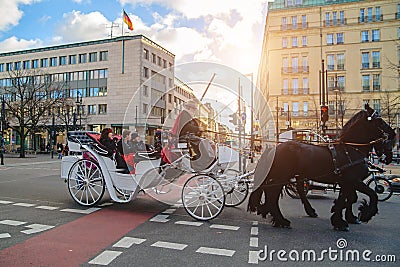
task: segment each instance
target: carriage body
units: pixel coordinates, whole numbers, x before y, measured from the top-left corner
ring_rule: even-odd
[[[248,184],[241,181],[241,177],[238,172],[231,169],[237,162],[239,157],[236,151],[224,146],[217,146],[217,158],[208,167],[198,171],[193,166],[188,148],[183,145],[176,149],[177,158],[172,162],[161,167],[159,158],[150,158],[139,161],[136,165],[134,173],[126,174],[117,169],[115,162],[96,144],[96,140],[84,140],[75,138],[67,140],[72,155],[63,157],[61,165],[61,178],[66,181],[71,196],[79,204],[85,206],[94,206],[100,201],[106,189],[113,201],[121,203],[127,203],[136,197],[140,190],[153,190],[157,193],[159,188],[170,184],[183,175],[190,174],[188,179],[183,187],[181,196],[184,207],[192,217],[201,220],[207,220],[215,218],[222,210],[225,204],[227,196],[235,200],[233,204],[237,205],[243,202],[248,193]],[[197,210],[190,210],[193,205],[193,197],[197,195],[203,210],[207,210],[208,214],[197,215]],[[214,211],[209,212],[208,202],[216,202],[220,204],[212,204]],[[195,205],[199,207],[198,200]],[[230,205],[227,201],[226,205]]]

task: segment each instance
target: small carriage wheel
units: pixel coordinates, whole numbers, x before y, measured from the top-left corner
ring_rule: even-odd
[[[102,197],[104,193],[105,189],[105,181],[103,175],[97,162],[89,159],[81,159],[76,162],[72,165],[68,175],[68,189],[72,197],[75,201],[81,205],[86,206],[92,206],[98,203]]]
[[[201,175],[196,175],[188,179],[184,185],[182,191],[182,203],[187,213],[195,219],[205,221],[213,219],[219,215],[222,211],[224,207],[225,203],[225,196],[223,188],[220,182],[214,178],[207,175],[203,175],[199,174]]]
[[[234,207],[239,205],[243,203],[247,197],[249,189],[248,183],[246,181],[242,180],[235,180],[237,181],[233,181],[231,185],[225,189],[226,196],[225,197],[225,205],[229,207]],[[240,175],[240,171],[233,169],[228,169],[224,171],[224,173],[227,177],[227,179],[231,179],[233,175],[234,178],[235,177]],[[222,184],[224,184],[223,182],[222,180]]]
[[[379,202],[380,201],[384,201],[388,199],[392,196],[393,192],[391,184],[389,180],[383,177],[375,177],[376,181],[376,184],[374,178],[372,178],[367,181],[367,185],[377,193]]]

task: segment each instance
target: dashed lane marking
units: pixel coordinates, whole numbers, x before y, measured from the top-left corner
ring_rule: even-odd
[[[204,224],[201,222],[185,221],[176,221],[175,224],[181,225],[196,226],[198,226],[196,227],[200,226]]]
[[[168,217],[170,216],[168,215],[159,214],[153,217],[153,218],[148,221],[153,222],[159,222],[164,223],[169,221]]]
[[[32,224],[30,225],[24,226],[31,229],[20,231],[23,233],[27,234],[31,234],[40,232],[48,230],[54,228],[54,226],[39,224]]]
[[[230,230],[236,231],[239,230],[240,227],[236,226],[224,225],[217,224],[213,224],[209,227],[215,229]]]
[[[197,253],[208,254],[216,255],[221,256],[225,256],[232,257],[235,253],[237,251],[233,250],[223,249],[207,247],[201,247],[197,250],[196,251]]]
[[[119,256],[123,252],[115,251],[111,251],[107,250],[103,252],[95,258],[93,260],[89,261],[89,264],[106,265],[110,264],[113,260]]]
[[[156,247],[171,249],[178,250],[182,250],[184,249],[189,245],[177,243],[168,242],[158,241],[157,242],[151,245],[151,246]]]
[[[258,237],[250,237],[250,241],[249,246],[252,247],[258,247]]]
[[[258,227],[252,227],[251,230],[251,235],[258,235]]]
[[[175,212],[177,210],[175,209],[168,209],[162,212],[164,214],[171,214]]]
[[[0,235],[0,239],[9,238],[12,236],[8,233],[1,233]]]
[[[146,241],[146,239],[137,238],[129,237],[123,237],[123,238],[113,245],[113,247],[122,248],[129,248],[134,244],[140,244]]]
[[[89,214],[101,209],[102,208],[90,208],[85,210],[75,209],[66,209],[60,210],[63,212],[79,213],[80,214]]]
[[[22,225],[28,223],[26,222],[11,220],[2,220],[1,222],[0,220],[0,224],[8,225],[13,226],[17,226]]]
[[[36,206],[35,204],[27,203],[13,203],[15,204],[11,204],[15,206],[27,207],[31,207]]]
[[[36,209],[51,210],[55,210],[59,209],[59,207],[47,206],[39,206],[35,207]]]
[[[11,204],[15,202],[8,201],[0,200],[0,204]]]

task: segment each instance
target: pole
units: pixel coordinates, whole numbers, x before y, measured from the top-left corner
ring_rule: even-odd
[[[1,129],[0,142],[0,151],[1,165],[4,165],[4,136],[5,118],[5,104],[4,95],[2,95],[1,112],[1,126],[0,124]]]
[[[202,96],[201,95],[200,102],[201,102],[206,94],[210,86],[216,75],[216,73],[214,73],[205,90]]]
[[[52,119],[51,136],[52,145],[51,148],[51,157],[53,160],[54,156],[54,151],[55,139],[54,141],[55,133],[55,120],[54,109],[52,115]]]
[[[279,108],[278,95],[276,98],[276,142],[278,145],[279,141],[279,124],[278,126],[279,122]]]
[[[136,104],[135,109],[135,131],[137,132],[138,117],[138,107]]]
[[[238,80],[238,111],[239,117],[238,121],[239,135],[239,172],[242,173],[242,154],[241,133],[241,126],[242,128],[240,113],[241,115],[240,95],[241,97],[240,82],[240,77]]]
[[[254,110],[253,89],[254,91],[253,84],[253,73],[251,73],[251,113],[250,117],[251,121],[250,120],[251,126],[251,132],[250,149],[250,155],[251,163],[255,162],[254,161],[254,117],[254,113],[253,108]]]

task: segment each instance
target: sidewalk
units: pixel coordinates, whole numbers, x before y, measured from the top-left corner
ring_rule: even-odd
[[[61,159],[57,159],[57,153],[54,153],[53,158],[52,160],[51,155],[52,154],[27,154],[25,158],[19,158],[19,154],[10,153],[6,153],[5,155],[4,153],[4,166],[21,165],[26,165],[50,162],[57,162],[57,161],[61,163]]]

